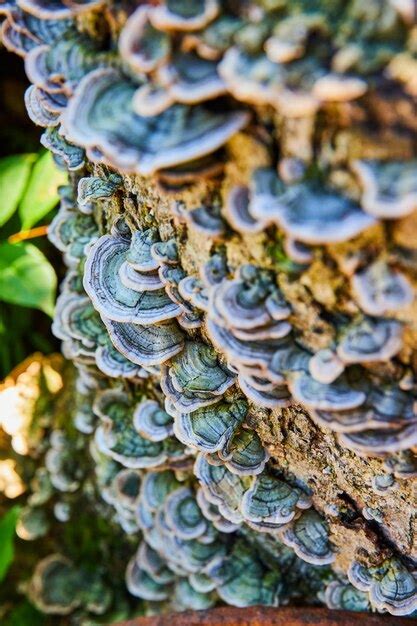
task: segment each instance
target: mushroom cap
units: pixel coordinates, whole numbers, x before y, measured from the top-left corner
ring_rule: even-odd
[[[164,286],[164,285],[160,278],[157,270],[146,272],[142,272],[133,268],[127,259],[121,265],[119,269],[119,277],[123,286],[129,289],[139,292],[143,292],[161,290]]]
[[[351,280],[352,287],[358,303],[362,310],[369,315],[382,316],[389,311],[394,311],[402,309],[411,303],[414,297],[412,288],[406,277],[399,272],[390,268],[384,261],[380,260],[368,265],[364,270],[356,272],[353,276]]]
[[[362,190],[361,205],[365,211],[376,218],[385,219],[398,219],[411,213],[417,206],[417,186],[416,181],[417,161],[391,161],[385,162],[373,160],[355,160],[352,164],[352,168],[359,180]]]
[[[183,578],[178,580],[175,586],[173,601],[175,607],[180,611],[189,610],[199,611],[208,609],[212,607],[216,604],[216,599],[214,595],[210,594],[205,591],[201,592],[197,591],[188,579]]]
[[[243,519],[240,509],[241,502],[245,489],[241,478],[237,475],[232,473],[224,465],[213,465],[208,462],[203,454],[199,454],[194,465],[194,473],[201,485],[207,500],[218,507],[220,513],[228,520],[235,524],[241,523]]]
[[[173,321],[149,326],[142,326],[137,324],[123,323],[118,322],[102,317],[104,323],[107,329],[111,341],[117,350],[129,360],[141,366],[160,365],[182,350],[184,344],[183,335],[177,324]]]
[[[344,364],[332,350],[328,349],[322,349],[317,352],[310,360],[308,365],[311,376],[320,383],[329,384],[335,381],[344,371]]]
[[[220,214],[219,208],[215,205],[204,205],[202,206],[187,212],[185,214],[186,221],[197,231],[210,237],[219,237],[223,235],[225,228],[224,222]]]
[[[153,513],[157,511],[159,507],[163,504],[168,494],[180,487],[181,485],[176,478],[174,473],[170,470],[157,471],[159,472],[151,471],[146,473],[143,478],[141,489],[141,501],[144,507],[149,511]]]
[[[150,18],[153,25],[160,30],[176,30],[188,32],[192,32],[203,28],[216,18],[219,12],[220,8],[217,0],[167,0],[164,4],[156,5],[152,10],[150,14]]]
[[[256,431],[240,428],[218,453],[219,462],[224,462],[226,467],[233,473],[244,476],[251,476],[259,474],[263,471],[269,458],[269,454],[263,445]]]
[[[223,209],[226,218],[230,225],[236,230],[241,233],[248,233],[250,234],[263,231],[267,225],[263,220],[258,220],[251,215],[249,207],[250,203],[249,188],[243,185],[235,185],[229,192],[226,203]]]
[[[104,390],[97,394],[94,402],[93,409],[102,421],[95,434],[95,440],[98,450],[128,468],[134,469],[158,466],[166,460],[167,455],[161,442],[156,442],[143,438],[134,427],[132,416],[132,407],[128,396],[122,392],[111,390]]]
[[[184,540],[196,539],[205,533],[207,526],[207,521],[203,515],[197,503],[193,492],[188,487],[182,487],[172,492],[165,501],[164,508],[166,523],[172,528],[175,535]]]
[[[143,231],[136,231],[132,233],[130,248],[126,259],[133,269],[143,272],[148,272],[159,269],[159,261],[153,256],[152,251],[153,245],[159,242],[159,234],[156,228],[150,228]]]
[[[233,606],[242,607],[257,605],[278,606],[280,593],[282,589],[282,581],[281,574],[266,568],[256,553],[245,544],[238,541],[234,546],[230,555],[214,562],[208,571],[209,576],[217,582],[217,593],[224,602]]]
[[[146,117],[153,117],[161,114],[174,104],[175,102],[174,98],[164,85],[159,83],[154,80],[139,86],[134,93],[132,100],[132,109],[137,116]]]
[[[355,588],[355,587],[347,582],[337,581],[333,581],[326,587],[325,594],[325,600],[326,604],[329,609],[338,609],[363,612],[370,609],[368,594]]]
[[[107,0],[71,0],[71,3],[67,3],[57,0],[50,0],[49,2],[44,0],[18,0],[18,6],[24,11],[42,20],[67,20],[82,12],[90,11],[104,5]]]
[[[89,149],[98,148],[108,162],[119,169],[145,175],[154,173],[158,169],[183,163],[214,151],[222,145],[248,122],[248,114],[240,112],[213,113],[200,106],[192,107],[177,105],[171,107],[159,115],[143,118],[132,111],[132,98],[136,87],[126,80],[115,70],[107,68],[91,72],[81,81],[62,118],[66,136],[75,143],[86,148],[93,161],[98,159]]]
[[[368,88],[366,81],[358,77],[334,74],[328,74],[319,78],[314,84],[312,92],[314,96],[323,102],[343,102],[353,100],[358,98],[365,94]]]
[[[169,367],[162,368],[161,388],[178,412],[189,413],[202,406],[206,406],[218,402],[223,394],[234,382],[234,377],[218,361],[215,351],[208,345],[198,342],[187,341],[184,350],[172,359]]]
[[[98,369],[107,376],[111,378],[117,378],[140,379],[147,378],[149,375],[143,368],[133,363],[123,355],[111,344],[110,340],[108,340],[105,345],[98,347],[95,351],[95,359]]]
[[[81,590],[79,584],[77,584],[78,573],[71,561],[65,557],[59,554],[51,554],[38,562],[31,579],[28,590],[29,596],[34,604],[46,614],[67,615],[81,604]]]
[[[124,286],[119,277],[120,268],[128,256],[130,241],[110,235],[104,235],[91,248],[85,264],[84,275],[84,287],[100,314],[113,321],[137,324],[153,324],[173,318],[181,312],[180,308],[169,298],[164,289],[139,292]]]
[[[45,131],[41,136],[40,141],[42,145],[53,153],[57,157],[62,159],[69,171],[76,171],[82,168],[85,163],[85,153],[83,149],[70,143],[61,135],[58,127],[52,126]]]
[[[291,395],[285,385],[279,385],[272,383],[266,378],[263,389],[259,383],[261,379],[254,379],[251,377],[245,375],[239,374],[238,379],[239,386],[248,399],[257,405],[272,409],[277,408],[284,408],[291,405]]]
[[[307,510],[294,520],[286,527],[280,531],[280,537],[285,544],[293,548],[298,557],[306,561],[315,565],[329,564],[334,561],[335,555],[332,550],[328,535],[328,526],[324,519],[314,510]]]
[[[176,53],[167,64],[159,69],[157,79],[165,88],[174,102],[180,102],[186,104],[194,104],[221,96],[226,93],[226,87],[217,70],[217,62],[203,59],[192,53]]]
[[[190,413],[182,413],[175,416],[174,432],[177,438],[184,444],[205,452],[214,452],[222,450],[230,440],[237,429],[245,418],[247,411],[247,405],[245,401],[240,400],[230,404],[222,402],[209,406],[202,407]]]
[[[393,453],[409,449],[417,444],[417,423],[415,420],[413,423],[392,428],[363,430],[359,432],[352,432],[340,434],[339,439],[340,443],[346,447],[355,451],[371,456],[378,456],[385,453]]]
[[[38,87],[49,93],[63,93],[67,96],[71,96],[75,87],[83,77],[93,70],[108,63],[112,57],[112,53],[99,51],[98,46],[93,39],[82,36],[70,31],[51,42],[39,45],[28,52],[25,58],[25,70],[30,81]],[[74,141],[75,145],[79,145],[78,141]]]
[[[219,65],[219,73],[226,85],[229,92],[238,100],[254,105],[277,104],[278,95],[282,93],[284,84],[283,78],[284,73],[281,67],[268,59],[266,55],[249,55],[234,46],[228,49]]]
[[[78,191],[77,200],[78,208],[83,212],[90,212],[91,203],[99,200],[112,197],[116,191],[120,186],[122,182],[122,178],[116,174],[111,174],[108,178],[104,179],[96,176],[90,176],[81,178],[78,183]]]
[[[195,307],[206,312],[207,312],[209,299],[208,296],[208,291],[201,280],[193,276],[187,276],[182,278],[178,284],[178,289],[180,294],[185,300],[190,302]]]
[[[65,108],[67,101],[65,94],[51,94],[31,84],[26,91],[24,97],[26,110],[31,120],[37,125],[46,128],[50,128],[59,125],[60,114]]]
[[[162,441],[173,434],[173,419],[167,412],[162,409],[156,401],[150,400],[143,400],[135,408],[133,415],[133,422],[134,426],[141,436],[152,441]]]
[[[290,376],[288,383],[289,388],[295,400],[309,408],[327,411],[341,411],[355,408],[361,405],[365,402],[366,396],[364,392],[358,389],[354,389],[341,378],[331,384],[324,384],[315,380],[305,372],[296,372]]]
[[[210,258],[205,264],[200,267],[200,272],[201,278],[204,284],[209,288],[214,285],[219,283],[227,276],[228,270],[227,263],[226,259],[224,255],[220,253],[214,253]]]
[[[171,43],[168,35],[152,26],[149,17],[152,8],[148,5],[143,6],[139,6],[129,17],[120,34],[118,43],[119,49],[119,53],[123,61],[134,71],[140,73],[144,72],[146,73],[154,71],[157,67],[166,62],[170,53]]]
[[[253,365],[268,366],[277,350],[285,339],[272,339],[268,341],[250,341],[237,339],[232,332],[222,327],[215,323],[209,318],[206,322],[206,326],[208,334],[214,345],[220,352],[224,353],[229,361],[237,366],[241,365]]]
[[[256,522],[258,530],[262,530],[262,524],[265,524],[265,531],[268,532],[275,527],[278,528],[292,520],[297,513],[297,509],[304,509],[309,507],[311,503],[308,497],[298,487],[293,487],[284,481],[279,479],[269,472],[264,472],[254,478],[250,489],[243,496],[241,508],[245,521]]]
[[[362,211],[360,207],[355,202],[333,192],[320,189],[316,189],[305,183],[301,183],[291,186],[280,195],[270,196],[270,203],[265,203],[253,205],[252,210],[253,215],[258,218],[275,222],[291,237],[304,243],[315,245],[322,245],[347,241],[375,223],[374,219]]]
[[[370,601],[373,607],[380,611],[387,610],[390,614],[400,616],[409,614],[416,610],[417,604],[417,579],[416,575],[408,570],[404,564],[395,557],[391,557],[385,561],[377,568],[371,568],[367,569],[354,560],[348,572],[348,576],[353,585],[359,589],[368,592]]]
[[[154,578],[141,568],[138,564],[135,555],[129,562],[127,567],[125,579],[128,591],[134,596],[149,601],[163,601],[169,598],[172,592],[171,587],[166,584],[161,584],[155,581]]]
[[[364,318],[364,319],[349,326],[346,330],[337,346],[337,356],[346,364],[380,361],[387,361],[397,354],[402,347],[402,340],[403,328],[401,323],[395,320],[388,320],[376,318]]]

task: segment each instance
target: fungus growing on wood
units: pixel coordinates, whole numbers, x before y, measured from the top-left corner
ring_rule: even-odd
[[[186,31],[184,32],[199,30],[203,28],[217,17],[220,8],[218,4],[217,0],[193,0],[187,3],[185,0],[166,0],[165,3],[154,7],[150,14],[150,19],[152,23],[157,29],[170,31],[173,30]]]
[[[134,71],[140,73],[146,73],[154,71],[156,68],[167,61],[170,50],[170,40],[167,34],[153,27],[150,21],[149,16],[153,9],[148,6],[140,6],[136,10],[129,18],[121,32],[119,40],[119,52],[121,57],[129,66]]]
[[[355,587],[362,591],[369,593],[369,599],[373,607],[379,611],[388,610],[391,614],[400,616],[409,614],[416,610],[417,602],[417,582],[415,573],[409,571],[401,561],[394,557],[390,557],[378,567],[367,568],[356,561],[353,562],[349,570],[348,575],[349,579]]]
[[[119,277],[119,272],[122,265],[127,259],[130,241],[104,234],[90,250],[85,266],[84,277],[84,287],[99,313],[112,321],[136,324],[153,324],[173,318],[180,313],[179,306],[172,302],[163,289],[155,291],[146,291],[140,292],[124,286]]]
[[[341,338],[337,346],[337,354],[341,361],[347,364],[389,360],[398,353],[402,346],[402,325],[398,321],[373,318],[365,318],[357,323],[353,323],[347,327]]]
[[[204,0],[166,0],[134,6],[61,0],[6,0],[1,7],[3,42],[24,58],[31,83],[25,98],[30,117],[45,130],[42,139],[62,169],[70,170],[69,184],[60,189],[60,209],[49,228],[49,237],[63,253],[68,270],[56,307],[53,331],[62,341],[63,354],[74,363],[74,412],[63,422],[71,437],[57,431],[45,444],[46,486],[24,512],[19,531],[29,537],[43,532],[42,497],[62,524],[75,515],[78,493],[88,502],[95,484],[103,500],[98,507],[131,545],[140,530],[140,543],[125,572],[128,590],[143,601],[143,611],[206,609],[221,601],[235,606],[324,603],[331,607],[408,614],[415,610],[415,573],[402,557],[408,540],[410,480],[417,472],[412,449],[417,445],[416,384],[413,375],[413,329],[411,324],[413,241],[407,239],[416,200],[416,166],[409,111],[413,46],[408,1],[318,3],[313,11],[285,0],[261,0],[255,5]],[[101,581],[59,556],[39,572],[36,604],[46,612],[71,613],[84,622],[108,605],[109,593]],[[351,565],[349,583],[344,579],[350,558],[357,559],[365,537],[369,561],[380,566]],[[73,450],[90,448],[93,472],[86,475]],[[340,467],[358,475],[342,485]],[[408,218],[385,226],[378,220]],[[332,497],[344,489],[343,504]],[[332,515],[330,528],[322,514]]]
[[[232,438],[234,433],[240,425],[245,417],[247,412],[247,403],[241,400],[230,404],[222,402],[209,406],[200,408],[190,413],[179,413],[175,416],[174,433],[179,440],[186,445],[196,448],[205,452],[214,452],[222,450]]]
[[[158,403],[152,400],[146,400],[140,402],[136,407],[133,414],[133,423],[135,428],[141,436],[152,441],[161,441],[173,434],[173,420],[171,416],[160,407]]]
[[[285,544],[293,548],[296,554],[302,559],[310,563],[317,565],[321,565],[330,563],[335,559],[335,555],[330,545],[327,525],[324,519],[314,510],[309,510],[302,513],[301,516],[292,521],[289,525],[280,531],[280,537]]]
[[[414,295],[410,284],[403,274],[390,268],[384,261],[380,260],[369,265],[362,270],[355,273],[351,280],[354,293],[357,301],[362,310],[369,315],[378,316],[386,315],[388,311],[398,311],[412,302]]]
[[[325,595],[326,606],[331,609],[364,612],[362,611],[369,611],[370,606],[369,603],[368,594],[354,587],[347,581],[332,581],[326,588]]]
[[[223,394],[234,382],[234,377],[223,367],[219,363],[215,352],[205,344],[194,342],[186,342],[184,350],[171,360],[170,366],[165,366],[162,371],[161,386],[166,396],[179,413],[190,413],[201,407],[219,402]]]
[[[264,472],[258,476],[254,477],[251,488],[246,491],[243,497],[241,506],[243,515],[246,522],[260,531],[266,532],[270,532],[278,528],[291,521],[298,514],[300,509],[305,509],[311,507],[311,499],[300,489],[292,486],[276,477],[273,473],[268,472]]]
[[[385,162],[366,160],[356,160],[352,165],[352,169],[357,176],[362,189],[361,204],[365,211],[376,218],[385,219],[398,219],[411,213],[417,206],[417,194],[416,179],[417,163],[413,160],[404,162],[390,161]]]
[[[223,113],[213,113],[201,107],[173,106],[159,115],[148,117],[142,117],[134,113],[131,106],[135,86],[122,77],[116,70],[107,68],[90,72],[80,83],[62,118],[63,127],[69,140],[85,148],[92,161],[103,161],[123,171],[135,172],[143,175],[150,174],[162,168],[183,163],[216,150],[247,123],[248,117],[246,113],[239,112]],[[98,160],[96,149],[103,155]],[[103,114],[111,110],[112,116]]]
[[[143,366],[149,366],[160,365],[182,350],[184,343],[183,334],[175,322],[168,322],[146,326],[142,326],[138,324],[117,322],[103,317],[103,321],[109,334],[110,339],[117,350],[133,363]]]

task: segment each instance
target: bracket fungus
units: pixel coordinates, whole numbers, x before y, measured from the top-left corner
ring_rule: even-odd
[[[144,614],[211,607],[221,602],[235,606],[326,603],[329,608],[409,615],[417,610],[415,559],[410,535],[417,435],[414,302],[415,280],[414,211],[417,207],[415,124],[410,117],[415,40],[409,0],[260,1],[221,3],[216,0],[165,0],[141,3],[95,0],[0,0],[1,37],[6,47],[23,58],[30,85],[24,97],[30,119],[44,129],[41,141],[70,179],[59,191],[60,207],[47,230],[50,241],[62,252],[67,271],[57,302],[52,332],[62,341],[62,353],[75,364],[71,419],[46,439],[38,487],[23,513],[17,532],[29,539],[48,531],[45,503],[62,525],[74,519],[78,495],[88,500],[95,491],[116,539],[127,536],[126,585]],[[91,622],[91,613],[107,613],[112,594],[100,578],[65,556],[54,554],[38,563],[27,593],[43,612]],[[90,450],[93,471],[86,477],[77,456]]]
[[[183,335],[177,325],[173,322],[167,322],[159,324],[154,324],[150,326],[142,326],[138,324],[122,323],[116,322],[107,318],[103,318],[106,327],[111,341],[117,350],[130,361],[142,366],[156,366],[166,361],[176,354],[181,351],[184,342]]]
[[[95,439],[98,449],[124,466],[132,469],[158,466],[166,460],[167,454],[162,443],[152,441],[141,436],[134,426],[128,397],[125,393],[114,390],[105,390],[97,394],[94,405],[94,411],[100,418],[102,423],[95,432]]]
[[[121,185],[123,179],[117,174],[112,174],[106,179],[92,176],[81,178],[78,183],[77,194],[77,204],[80,211],[88,214],[92,212],[94,203],[98,200],[112,197]]]
[[[348,326],[337,347],[337,353],[340,359],[346,364],[389,360],[398,353],[402,346],[402,327],[400,323],[394,320],[389,320],[369,318],[365,318],[358,323]]]
[[[326,605],[331,609],[335,609],[361,612],[369,610],[369,600],[367,594],[357,589],[348,582],[333,581],[326,587],[325,596]]]
[[[279,479],[272,473],[263,472],[261,475],[254,477],[252,487],[245,492],[243,497],[241,506],[245,521],[258,530],[266,532],[270,532],[281,527],[291,521],[298,513],[297,509],[305,509],[311,506],[311,499],[297,487],[292,487],[287,483]]]
[[[220,9],[217,0],[192,0],[192,2],[186,3],[182,0],[167,0],[166,4],[156,6],[152,11],[150,15],[150,19],[153,25],[158,29],[170,31],[170,30],[189,31],[199,30],[211,22],[218,14]]]
[[[101,69],[91,72],[82,80],[62,117],[64,131],[69,140],[82,145],[87,149],[87,154],[93,161],[97,159],[91,151],[98,149],[102,156],[98,159],[122,170],[146,175],[162,168],[182,163],[211,152],[223,145],[232,135],[245,126],[248,121],[248,115],[242,112],[230,113],[212,113],[201,106],[191,107],[176,105],[155,116],[142,117],[132,112],[132,103],[135,87],[114,69]],[[105,111],[111,111],[114,116],[105,115]],[[117,118],[123,113],[123,119]]]
[[[210,405],[219,402],[223,394],[234,382],[234,378],[225,368],[220,365],[216,354],[209,346],[195,342],[186,342],[183,351],[172,359],[169,367],[165,366],[162,371],[161,384],[162,389],[168,399],[179,413],[190,413],[201,407]]]
[[[247,405],[245,401],[241,400],[233,403],[218,403],[212,406],[205,406],[189,413],[180,413],[175,416],[174,432],[176,436],[182,443],[206,452],[215,452],[221,450],[229,442],[235,431],[242,422],[246,415],[247,411]]]
[[[135,428],[141,436],[152,441],[161,441],[173,434],[173,421],[171,416],[159,406],[157,402],[150,400],[146,400],[139,403],[135,409],[133,415],[133,423]]]
[[[69,171],[76,171],[82,168],[85,162],[84,160],[85,154],[83,149],[71,144],[64,139],[60,133],[58,127],[47,128],[42,135],[40,140],[43,146],[48,149],[57,157],[63,160]]]
[[[358,177],[362,190],[361,204],[367,213],[381,219],[398,219],[411,213],[417,206],[417,198],[416,177],[417,165],[416,161],[402,162],[393,162],[363,161],[357,160],[352,165],[353,171]]]
[[[362,310],[369,315],[376,316],[384,316],[390,311],[397,311],[405,307],[411,303],[414,296],[412,288],[405,276],[398,271],[393,270],[385,263],[381,260],[373,263],[362,270],[355,273],[351,279],[354,292],[358,303]]]
[[[47,2],[40,0],[19,0],[17,4],[23,10],[43,20],[62,20],[72,18],[78,13],[85,11],[90,11],[103,5],[106,0],[62,0]]]
[[[289,526],[280,531],[280,537],[285,544],[293,548],[297,556],[308,562],[316,565],[327,564],[331,563],[335,557],[329,541],[327,525],[325,521],[313,510],[303,512],[301,516],[290,522]]]
[[[388,610],[391,614],[399,616],[409,614],[416,610],[417,602],[417,581],[415,573],[407,569],[399,559],[392,557],[383,562],[379,567],[373,567],[368,569],[357,562],[353,562],[348,573],[349,579],[353,585],[362,591],[369,591],[369,598],[372,606],[381,611]]]
[[[172,302],[163,289],[140,292],[124,286],[118,278],[120,269],[128,254],[129,241],[104,234],[91,249],[85,265],[84,286],[94,305],[101,315],[113,321],[135,324],[153,324],[173,318],[180,312],[178,305]]]

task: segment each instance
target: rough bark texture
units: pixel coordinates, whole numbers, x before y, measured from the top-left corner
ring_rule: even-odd
[[[277,271],[277,281],[294,311],[291,320],[305,345],[314,352],[327,346],[335,331],[322,315],[323,311],[347,313],[357,310],[346,277],[340,269],[354,253],[394,256],[392,244],[417,252],[417,218],[415,213],[392,224],[379,224],[353,240],[317,250],[312,266],[295,278],[280,270],[274,258],[270,233],[237,235],[230,232],[226,240],[214,241],[173,218],[170,206],[176,202],[183,202],[189,210],[202,205],[212,193],[220,192],[224,198],[233,184],[247,184],[251,171],[268,163],[267,150],[253,133],[239,133],[227,146],[227,163],[222,180],[199,184],[184,192],[166,194],[148,178],[126,176],[119,197],[101,208],[103,231],[121,214],[133,229],[157,225],[164,240],[175,238],[179,246],[182,267],[190,274],[196,274],[214,251],[222,247],[232,268],[247,262]],[[368,563],[380,562],[386,544],[388,555],[391,546],[413,559],[417,558],[415,485],[413,480],[399,481],[398,489],[381,497],[372,489],[372,478],[383,473],[383,459],[363,458],[339,445],[334,434],[316,426],[302,406],[270,411],[252,406],[252,423],[279,468],[300,478],[312,489],[315,508],[325,514],[330,524],[332,541],[337,547],[336,570],[346,572],[354,554],[365,558]],[[330,145],[334,147],[331,159],[342,162],[348,159],[386,158],[409,159],[416,155],[413,127],[416,122],[411,98],[374,93],[362,107],[350,104],[331,107],[312,125],[316,139],[305,137],[305,120],[291,120],[291,129],[281,120],[277,120],[277,134],[281,139],[280,148],[283,156],[323,158]],[[413,365],[417,348],[417,301],[396,315],[406,324],[406,340],[401,355],[405,363]],[[364,506],[379,509],[383,518],[383,531],[361,515]],[[376,365],[388,380],[397,376],[396,363]],[[92,166],[92,174],[102,176],[106,173],[101,166]],[[337,507],[345,514],[333,520],[330,512]],[[378,127],[371,132],[366,124],[371,118]],[[409,278],[415,283],[414,271],[410,271]]]
[[[401,624],[405,626],[412,626],[416,620],[405,618],[401,619],[390,616],[379,616],[340,611],[331,613],[323,609],[300,609],[282,608],[278,611],[274,609],[259,607],[242,609],[230,608],[221,608],[208,611],[190,612],[165,616],[142,618],[123,623],[117,626],[165,626],[167,618],[172,626],[351,626],[353,622],[361,626],[394,626]]]

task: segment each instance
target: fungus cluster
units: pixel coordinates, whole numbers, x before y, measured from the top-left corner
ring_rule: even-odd
[[[415,148],[407,160],[391,159],[387,151],[354,145],[353,158],[339,129],[366,115],[381,73],[394,91],[400,86],[390,77],[398,65],[410,23],[406,3],[385,0],[351,1],[221,3],[216,0],[169,0],[137,6],[133,3],[20,0],[0,3],[3,42],[24,59],[30,86],[24,99],[31,119],[45,129],[41,141],[70,175],[70,185],[60,188],[60,208],[49,228],[49,238],[62,253],[68,269],[57,303],[53,331],[62,341],[63,354],[77,365],[74,424],[89,442],[98,490],[124,533],[137,539],[138,549],[127,564],[126,585],[152,611],[156,604],[177,610],[210,608],[220,601],[236,606],[285,604],[298,597],[315,604],[318,598],[332,608],[385,611],[402,616],[417,610],[416,572],[389,535],[375,502],[360,500],[352,524],[339,496],[347,486],[334,485],[338,504],[326,508],[317,477],[299,476],[285,455],[286,417],[302,415],[318,437],[332,438],[343,459],[361,459],[373,476],[368,488],[382,503],[416,475],[417,418],[415,366],[407,340],[414,298],[413,275],[408,269],[416,249],[394,244],[397,226],[417,208]],[[96,599],[84,594],[85,585],[102,588],[63,556],[52,555],[38,565],[29,591],[46,613],[56,602],[48,593],[59,595],[62,615],[82,605],[94,613]],[[55,432],[45,462],[52,488],[67,493],[77,492],[81,478],[74,450]],[[365,527],[374,552],[367,562],[358,546],[338,561],[345,524],[352,535]],[[19,532],[34,537],[45,531],[43,514],[24,511]],[[323,270],[336,279],[333,301],[313,285]],[[335,136],[327,136],[322,121],[336,123]],[[62,521],[69,516],[64,501],[55,510]],[[265,423],[282,432],[280,439],[265,433]],[[251,154],[238,154],[248,144]]]

